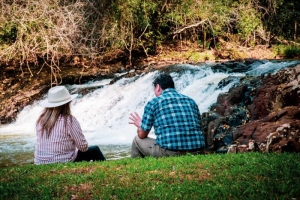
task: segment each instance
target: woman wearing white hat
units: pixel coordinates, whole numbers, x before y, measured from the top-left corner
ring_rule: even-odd
[[[88,144],[82,132],[80,124],[75,117],[71,115],[70,102],[77,97],[78,94],[70,95],[65,86],[57,86],[49,89],[47,99],[41,102],[41,106],[46,107],[38,119],[36,124],[37,140],[37,146],[36,144],[34,163],[37,164],[45,164],[61,162],[78,161],[102,161],[106,160],[98,146],[94,146],[88,147]]]

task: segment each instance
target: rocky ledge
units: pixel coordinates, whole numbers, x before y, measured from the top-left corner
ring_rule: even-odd
[[[220,94],[215,104],[211,107],[210,111],[202,114],[202,124],[208,150],[219,152],[231,152],[235,153],[240,152],[256,151],[261,152],[300,152],[300,65],[293,68],[287,68],[280,71],[275,74],[269,74],[264,77],[245,77],[241,79],[239,85],[232,88],[226,93]],[[230,65],[223,64],[223,67],[230,69]],[[232,68],[237,69],[238,65]]]

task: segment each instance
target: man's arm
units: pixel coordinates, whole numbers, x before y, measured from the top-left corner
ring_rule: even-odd
[[[147,137],[149,133],[149,132],[142,130],[140,126],[139,128],[138,126],[137,133],[139,137],[139,138],[143,139]]]

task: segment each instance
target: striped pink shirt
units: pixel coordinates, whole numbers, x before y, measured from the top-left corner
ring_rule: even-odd
[[[88,144],[83,134],[79,123],[75,117],[73,116],[68,117],[67,122],[67,126],[65,126],[64,118],[60,115],[54,126],[52,130],[49,137],[47,137],[47,134],[42,134],[40,128],[39,124],[36,129],[37,133],[37,142],[35,150],[35,154],[34,163],[37,164],[47,164],[52,163],[73,161],[76,159],[78,151],[79,150],[83,152],[87,151],[88,147]]]

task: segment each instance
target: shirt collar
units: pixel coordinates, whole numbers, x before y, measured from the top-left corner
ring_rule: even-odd
[[[168,93],[171,92],[175,92],[175,89],[173,88],[168,88],[164,90],[163,90],[162,94]]]

